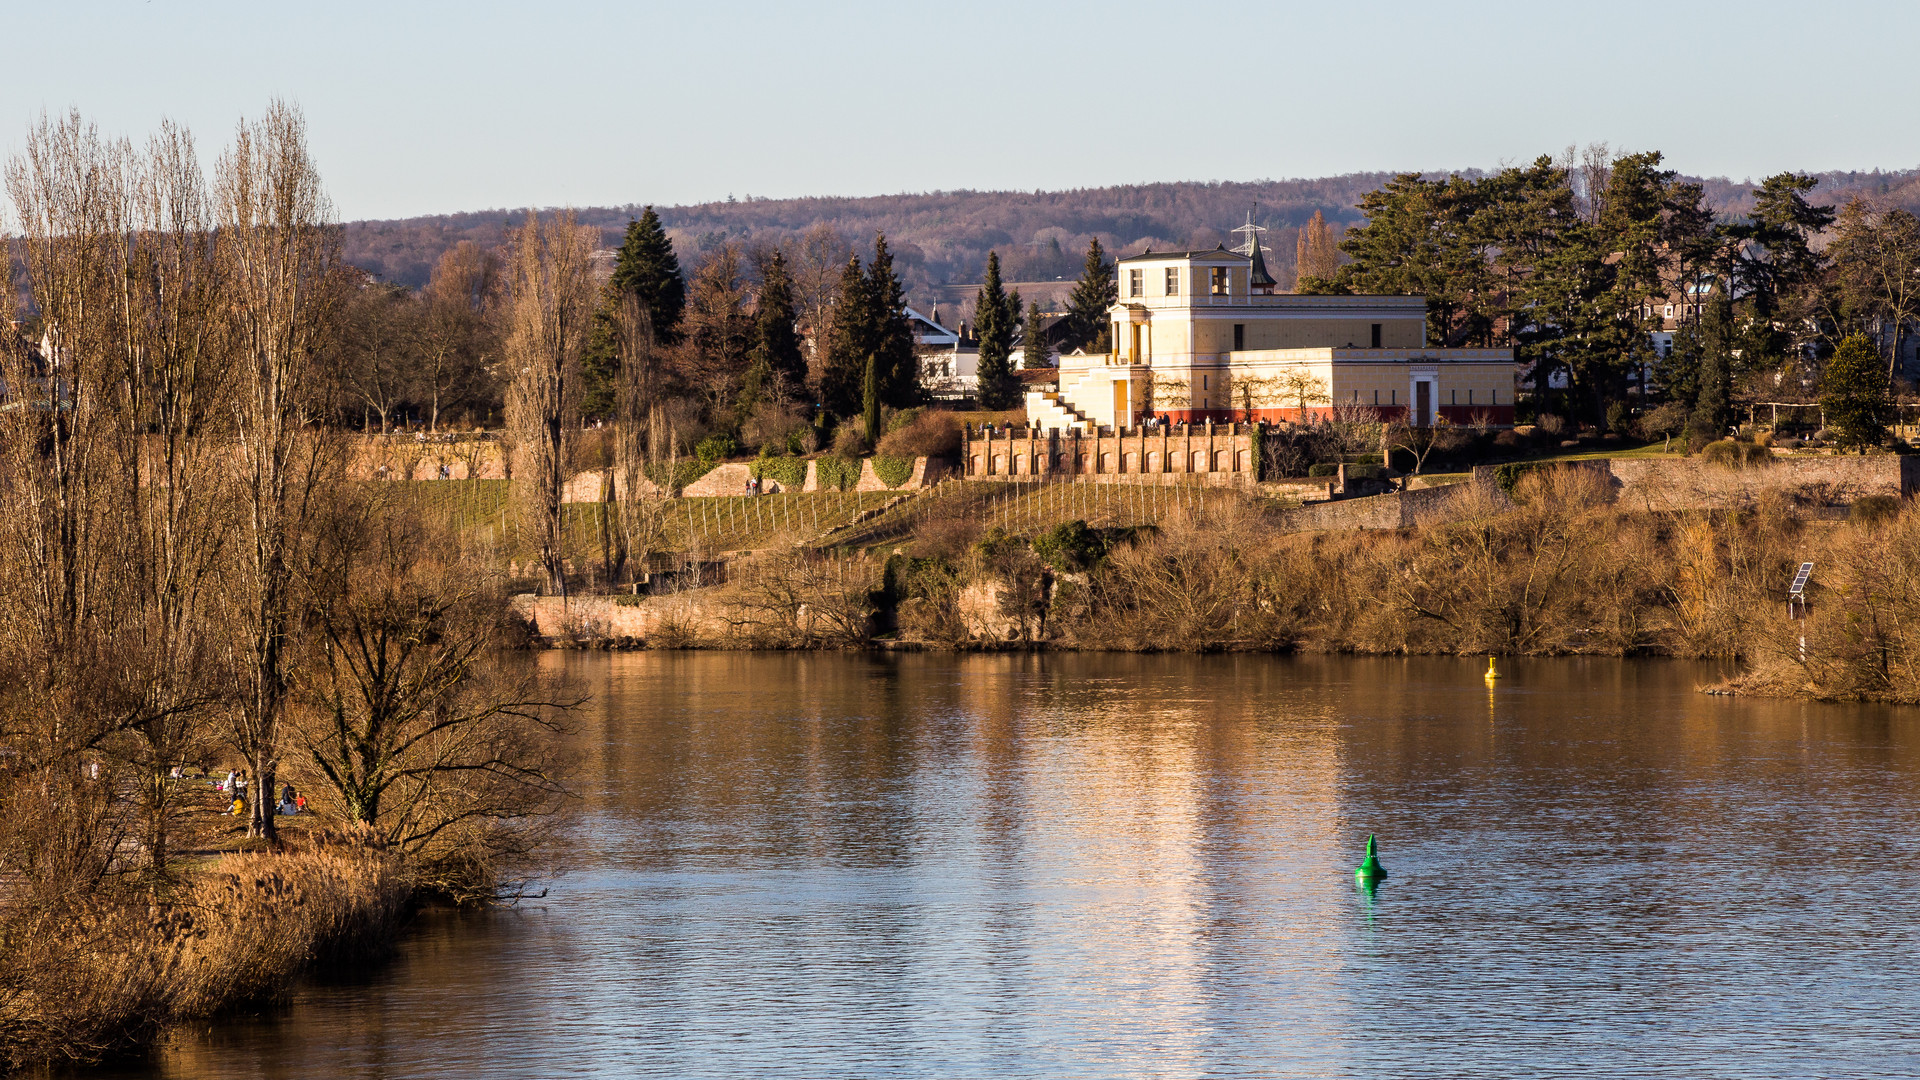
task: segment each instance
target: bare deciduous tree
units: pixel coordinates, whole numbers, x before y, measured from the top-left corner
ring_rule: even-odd
[[[571,214],[546,224],[532,213],[515,235],[509,260],[506,358],[512,373],[508,396],[508,418],[517,456],[515,491],[522,527],[536,531],[550,590],[565,596],[562,504],[581,391],[580,360],[590,333],[595,301],[590,258],[597,237],[593,230],[579,226]]]
[[[240,703],[233,711],[233,742],[251,765],[253,832],[274,840],[273,793],[288,680],[287,657],[290,616],[289,567],[302,524],[330,454],[322,429],[312,423],[315,361],[329,327],[337,290],[338,240],[331,207],[307,150],[304,118],[296,107],[275,101],[260,120],[240,124],[232,149],[219,161],[215,201],[228,295],[227,307],[237,370],[235,449],[247,515],[248,544],[236,579],[235,620],[245,658]]]

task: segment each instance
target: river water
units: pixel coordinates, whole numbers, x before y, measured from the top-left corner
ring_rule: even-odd
[[[549,896],[504,911],[424,915],[393,962],[363,975],[304,985],[285,1009],[184,1034],[142,1076],[207,1078],[836,1077],[1860,1076],[1920,1073],[1920,937],[1912,892],[1920,862],[1920,712],[1726,699],[1693,693],[1715,670],[1676,662],[1513,661],[1490,692],[1475,661],[1181,656],[913,656],[639,653],[550,655],[594,695],[580,728],[582,813]],[[1356,889],[1352,868],[1370,831],[1392,876],[1372,894]]]

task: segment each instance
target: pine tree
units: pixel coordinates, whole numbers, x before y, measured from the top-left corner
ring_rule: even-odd
[[[1117,298],[1117,285],[1114,266],[1106,257],[1099,240],[1096,236],[1090,242],[1082,274],[1069,297],[1069,334],[1062,343],[1063,348],[1084,348],[1091,353],[1103,353],[1110,350],[1108,312]]]
[[[979,344],[978,365],[978,396],[981,407],[992,410],[1009,409],[1016,403],[1018,382],[1012,371],[1010,356],[1015,323],[1018,316],[1017,299],[1010,298],[1004,291],[997,252],[989,251],[985,281],[976,298],[975,319]]]
[[[611,279],[602,290],[599,306],[594,314],[589,343],[582,357],[582,413],[591,419],[612,416],[619,369],[617,313],[627,293],[640,297],[654,326],[654,340],[663,347],[677,342],[686,301],[686,284],[671,243],[651,205],[638,220],[629,222]]]
[[[835,416],[846,417],[853,415],[861,406],[864,363],[872,337],[867,321],[872,307],[868,295],[870,282],[857,255],[848,257],[831,310],[827,354],[821,375],[820,400]]]
[[[1716,287],[1708,301],[1706,313],[1699,323],[1697,333],[1699,356],[1695,404],[1689,424],[1690,442],[1696,444],[1717,440],[1725,434],[1733,418],[1731,401],[1735,340],[1737,335],[1731,302],[1723,289]]]
[[[617,257],[610,284],[615,289],[635,293],[646,303],[658,341],[670,345],[678,340],[679,328],[685,305],[686,287],[672,244],[653,208],[648,206],[639,220],[630,222]]]
[[[775,251],[761,268],[762,282],[755,308],[754,342],[752,353],[754,365],[765,373],[762,377],[770,381],[776,378],[784,382],[791,393],[803,393],[807,379],[806,363],[799,336],[795,328],[797,316],[792,279],[782,254]]]
[[[902,283],[893,270],[893,260],[883,235],[876,235],[874,257],[869,264],[866,297],[869,307],[865,322],[871,337],[866,344],[877,365],[878,385],[882,401],[897,409],[914,405],[919,397],[918,369],[913,350],[912,331],[905,314],[906,303]]]
[[[880,383],[875,355],[870,354],[866,358],[863,383],[863,420],[865,435],[869,445],[877,444],[881,435]]]
[[[1041,368],[1054,366],[1050,348],[1047,342],[1046,324],[1037,302],[1031,302],[1028,306],[1022,332],[1023,340],[1023,367],[1029,369]]]
[[[1842,448],[1878,446],[1885,437],[1885,426],[1891,418],[1892,409],[1887,371],[1874,346],[1865,335],[1856,333],[1846,337],[1829,361],[1822,381],[1820,402],[1826,427]]]

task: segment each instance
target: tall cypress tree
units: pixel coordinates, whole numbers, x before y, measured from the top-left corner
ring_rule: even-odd
[[[877,368],[877,358],[869,353],[865,364],[863,384],[863,419],[866,439],[870,445],[877,445],[881,434],[881,409],[880,380]]]
[[[1017,302],[1004,292],[997,252],[989,251],[985,281],[976,296],[975,319],[979,343],[978,366],[978,399],[983,408],[994,410],[1011,408],[1015,401],[1018,383],[1012,371],[1010,353],[1018,311]]]
[[[1088,352],[1099,353],[1110,349],[1107,312],[1117,298],[1117,286],[1114,266],[1106,256],[1096,236],[1091,240],[1082,273],[1069,298],[1070,325],[1068,337],[1062,342],[1063,348],[1085,348]]]
[[[879,392],[884,403],[897,408],[911,407],[919,397],[918,371],[914,355],[911,328],[906,318],[904,289],[893,269],[893,260],[883,235],[876,235],[874,257],[869,265],[866,297],[869,307],[866,325],[872,336],[867,348],[876,361]]]

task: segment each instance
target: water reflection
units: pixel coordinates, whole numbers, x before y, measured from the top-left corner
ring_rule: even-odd
[[[559,655],[597,694],[581,735],[585,814],[550,898],[510,912],[427,916],[397,962],[362,981],[307,986],[286,1011],[186,1035],[150,1072],[177,1077],[864,1076],[1538,1075],[1542,1073],[1770,1075],[1899,1071],[1919,1050],[1901,1018],[1916,1002],[1905,981],[1920,951],[1899,890],[1919,863],[1915,714],[1881,709],[1762,704],[1692,694],[1706,669],[1671,663],[1516,661],[1490,691],[1473,661],[1151,657],[912,657],[642,654]],[[1375,890],[1356,889],[1351,870],[1370,831],[1392,876]]]

